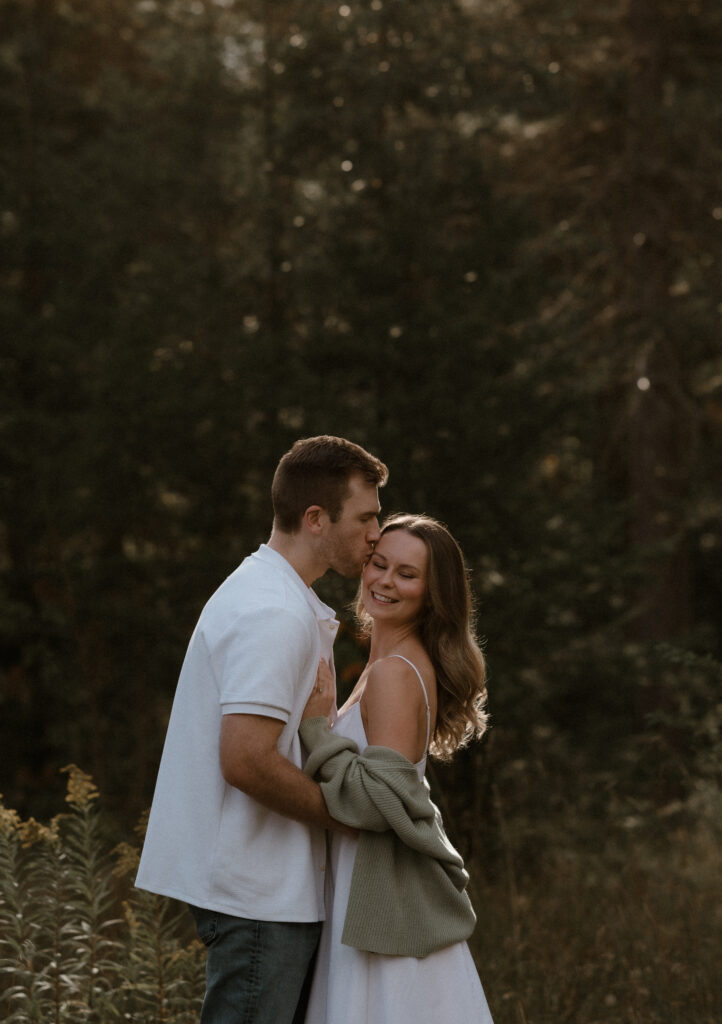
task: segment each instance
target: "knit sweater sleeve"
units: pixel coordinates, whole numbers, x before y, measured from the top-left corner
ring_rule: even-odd
[[[391,827],[382,807],[377,806],[378,793],[370,792],[364,763],[354,742],[331,731],[324,717],[302,720],[299,731],[302,741],[309,752],[304,771],[319,782],[329,811],[336,820],[353,827],[369,831],[386,831]],[[402,755],[389,751],[403,762],[407,761]],[[403,773],[403,763],[399,768]]]
[[[439,812],[431,799],[428,784],[420,779],[414,766],[406,757],[390,748],[370,746],[360,755],[355,742],[331,732],[325,717],[302,720],[300,731],[301,738],[310,753],[304,770],[319,782],[330,814],[343,823],[363,830],[379,832],[391,829],[407,847],[439,861],[454,879],[459,888],[463,888],[468,878],[463,867],[463,860],[446,837]]]

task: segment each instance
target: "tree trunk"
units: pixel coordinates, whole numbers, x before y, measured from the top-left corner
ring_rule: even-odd
[[[690,563],[686,535],[685,506],[688,499],[694,430],[693,404],[685,397],[680,350],[661,311],[667,309],[676,266],[671,211],[675,199],[668,173],[670,164],[669,137],[663,102],[665,55],[664,25],[657,5],[650,0],[629,0],[627,25],[630,39],[629,101],[621,186],[624,196],[620,236],[625,274],[622,286],[626,346],[631,370],[630,380],[628,469],[632,545],[649,556],[649,568],[639,592],[635,631],[637,639],[645,643],[667,640],[686,631],[691,621]]]

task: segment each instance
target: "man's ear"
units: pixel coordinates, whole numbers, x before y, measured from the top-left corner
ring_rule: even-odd
[[[322,506],[316,505],[311,505],[305,511],[303,517],[304,526],[315,536],[319,535],[322,531],[328,516],[325,510]]]

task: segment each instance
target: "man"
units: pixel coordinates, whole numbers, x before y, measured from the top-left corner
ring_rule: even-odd
[[[189,903],[208,953],[202,1024],[286,1024],[303,1019],[303,992],[316,947],[324,914],[325,828],[344,828],[329,817],[319,786],[303,773],[298,726],[322,657],[330,662],[338,622],[309,586],[330,568],[348,577],[358,577],[379,536],[377,488],[386,484],[386,466],[359,446],[340,438],[322,436],[299,441],[281,458],[272,483],[274,522],[269,542],[243,561],[208,601],[192,636],[177,686],[136,885]]]

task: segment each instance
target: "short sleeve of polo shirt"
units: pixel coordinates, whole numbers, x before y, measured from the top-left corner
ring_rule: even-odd
[[[264,608],[241,614],[234,621],[233,626],[217,637],[205,636],[223,714],[240,713],[265,715],[287,722],[303,681],[310,671],[313,652],[313,635],[309,625],[296,615],[285,609]]]

